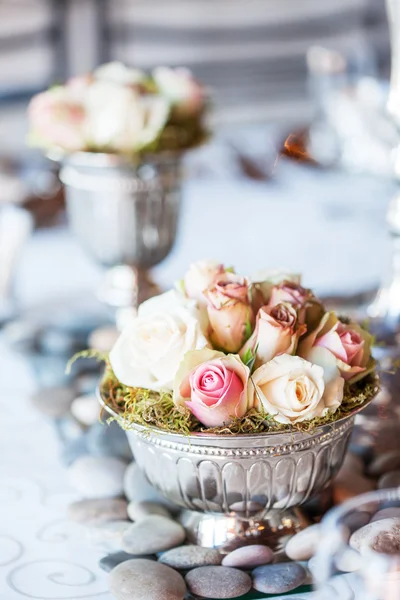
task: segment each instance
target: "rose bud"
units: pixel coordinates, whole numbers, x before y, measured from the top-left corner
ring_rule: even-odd
[[[209,260],[201,260],[191,264],[183,279],[184,291],[189,298],[196,300],[201,304],[205,305],[207,304],[207,300],[204,294],[205,290],[214,284],[217,279],[224,274],[225,270],[223,265],[215,261]]]
[[[371,355],[372,336],[356,323],[345,324],[339,321],[333,312],[324,315],[316,329],[306,336],[299,345],[298,354],[314,363],[319,365],[328,370],[336,366],[345,380],[352,383],[362,378],[375,369],[375,362]]]
[[[211,329],[210,338],[213,346],[226,352],[230,352],[234,353],[238,352],[251,333],[254,322],[254,314],[249,299],[247,281],[243,278],[231,273],[226,273],[223,277],[218,279],[213,285],[204,292],[208,302],[207,310]]]
[[[248,387],[249,369],[242,362],[238,355],[226,355],[221,352],[207,349],[188,352],[181,364],[175,378],[174,391],[174,400],[175,404],[188,407],[201,423],[208,427],[217,427],[230,424],[235,418],[242,418],[251,407],[248,402]]]
[[[324,380],[324,369],[297,356],[283,354],[258,368],[253,374],[249,382],[249,390],[250,402],[259,410],[261,409],[273,417],[276,422],[287,424],[293,424],[318,417],[322,417],[329,413],[335,412],[342,402],[344,381],[337,372],[332,372],[328,381]]]
[[[305,332],[306,326],[298,323],[297,314],[296,310],[290,303],[281,303],[272,307],[266,306],[261,308],[257,315],[255,330],[240,352],[241,358],[249,351],[256,356],[254,364],[256,368],[269,361],[276,356],[285,353],[293,355],[296,349],[299,337]]]
[[[274,306],[283,302],[289,303],[296,308],[299,322],[307,325],[307,331],[310,331],[316,327],[324,313],[323,306],[311,291],[292,281],[284,281],[272,288],[270,297],[268,302],[268,306]]]

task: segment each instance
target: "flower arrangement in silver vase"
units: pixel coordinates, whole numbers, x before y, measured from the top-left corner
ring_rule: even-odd
[[[111,404],[122,416],[127,429],[132,424],[155,426],[168,431],[187,434],[196,431],[220,433],[255,433],[292,429],[303,430],[333,422],[364,402],[377,391],[376,363],[371,355],[372,336],[360,325],[338,318],[335,313],[326,311],[323,305],[310,289],[302,288],[299,275],[279,273],[265,274],[253,279],[239,275],[215,261],[200,261],[192,265],[177,288],[148,300],[139,306],[138,315],[123,331],[110,353],[103,388],[108,388]]]
[[[33,97],[28,112],[30,123],[29,143],[54,155],[62,156],[78,152],[96,152],[123,155],[137,160],[143,153],[159,153],[165,151],[180,151],[197,145],[206,137],[205,116],[207,104],[206,91],[187,69],[159,67],[149,74],[137,69],[131,69],[118,62],[103,65],[90,74],[73,77],[63,85],[57,85]]]

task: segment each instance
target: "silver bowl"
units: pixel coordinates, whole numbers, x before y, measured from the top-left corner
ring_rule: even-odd
[[[311,433],[296,432],[230,435],[199,433],[188,435],[169,433],[153,427],[134,426],[126,432],[137,463],[153,486],[173,503],[184,509],[180,517],[191,541],[204,546],[220,548],[225,551],[250,543],[266,543],[279,552],[287,537],[308,524],[298,507],[325,489],[341,467],[353,427],[356,413],[365,405],[331,424],[318,427]],[[105,409],[123,425],[123,419],[109,408],[100,397]]]

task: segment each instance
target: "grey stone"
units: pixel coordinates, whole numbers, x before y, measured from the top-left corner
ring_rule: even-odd
[[[89,527],[87,532],[87,536],[90,543],[98,548],[107,552],[117,552],[121,550],[122,542],[122,537],[124,533],[131,524],[130,521],[122,521],[114,521],[95,524]]]
[[[343,517],[342,524],[346,526],[351,533],[368,524],[371,518],[371,513],[364,511],[355,511],[349,513]]]
[[[97,397],[93,394],[85,394],[75,398],[71,405],[71,414],[83,425],[88,427],[94,424],[98,421],[100,413],[100,405]]]
[[[400,554],[400,518],[393,517],[389,517],[372,522],[353,533],[350,538],[350,546],[362,554],[367,553],[373,550],[377,552],[389,554]]]
[[[60,457],[63,464],[68,467],[74,463],[77,459],[81,457],[89,454],[87,444],[87,440],[85,435],[80,435],[80,436],[67,442],[62,449]]]
[[[218,599],[227,599],[240,597],[250,591],[252,585],[250,576],[246,573],[237,569],[223,566],[204,566],[192,570],[186,575],[185,579],[189,590],[192,594],[207,598]]]
[[[53,386],[42,389],[32,396],[32,401],[35,407],[42,413],[51,418],[59,418],[68,413],[72,402],[75,396],[75,392],[72,388],[61,386]]]
[[[400,506],[394,506],[392,507],[384,508],[375,513],[371,520],[371,523],[382,519],[393,517],[398,518],[400,519]]]
[[[386,473],[379,478],[377,487],[380,489],[388,489],[400,487],[400,469],[395,471],[391,471]]]
[[[109,576],[109,583],[110,591],[117,600],[183,600],[186,594],[186,585],[181,575],[176,571],[165,565],[145,559],[133,559],[121,563],[112,570]]]
[[[222,557],[218,550],[194,545],[185,545],[167,551],[159,557],[159,562],[160,562],[176,569],[191,569],[204,566],[215,565],[221,565]]]
[[[285,550],[286,555],[292,560],[301,561],[309,560],[314,554],[316,550],[320,537],[320,526],[317,524],[310,526],[294,535],[294,536],[290,538],[286,545]]]
[[[55,328],[48,328],[42,332],[38,339],[38,343],[41,351],[50,355],[61,356],[73,356],[76,346],[75,338],[69,333],[67,331]]]
[[[99,565],[104,571],[109,572],[113,570],[116,566],[128,560],[131,560],[136,557],[131,554],[126,553],[122,551],[110,554],[109,554],[104,557],[99,561]],[[157,557],[149,555],[150,556],[140,557],[148,560],[156,560]]]
[[[252,568],[270,563],[272,560],[274,555],[272,550],[268,547],[263,545],[249,545],[236,549],[225,556],[222,561],[222,566],[242,568]]]
[[[185,539],[186,535],[184,528],[179,524],[165,517],[156,515],[152,515],[143,519],[137,523],[131,524],[124,534],[122,540],[122,549],[133,554],[140,555],[157,553],[181,545]]]
[[[292,561],[287,563],[279,563],[257,567],[253,572],[253,587],[258,591],[269,594],[280,594],[291,591],[302,585],[307,580],[307,571],[299,564]]]
[[[111,457],[101,457],[84,456],[75,461],[73,465],[69,467],[68,474],[71,485],[85,498],[103,498],[120,496],[123,492],[123,482],[126,465],[121,460]]]
[[[153,502],[141,501],[143,502],[130,502],[128,506],[128,512],[129,518],[133,521],[138,522],[144,518],[151,515],[156,515],[163,516],[167,518],[171,518],[171,515],[167,508],[161,504]]]
[[[400,469],[400,450],[395,450],[390,452],[389,452],[378,455],[371,463],[368,468],[368,474],[373,477],[378,477],[390,471]]]
[[[87,443],[90,454],[94,456],[113,456],[128,461],[132,461],[132,453],[127,439],[126,432],[121,429],[117,422],[114,421],[109,424],[98,422],[91,426],[87,434]]]
[[[68,509],[68,518],[76,522],[87,523],[117,521],[125,520],[128,518],[127,509],[127,503],[124,499],[114,498],[96,499],[82,500],[71,504]]]
[[[137,464],[132,462],[126,470],[124,481],[124,490],[128,500],[136,502],[141,502],[145,501],[158,503],[164,505],[175,514],[178,508],[170,502],[152,486]]]

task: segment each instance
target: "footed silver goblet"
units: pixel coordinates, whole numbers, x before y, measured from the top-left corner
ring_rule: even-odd
[[[126,433],[137,463],[153,486],[171,501],[183,509],[180,518],[190,540],[200,545],[219,548],[226,552],[245,544],[265,543],[278,552],[282,550],[288,537],[308,524],[298,508],[325,488],[341,467],[355,420],[356,409],[351,414],[328,425],[317,427],[312,434],[299,432],[228,435],[197,433],[189,435],[169,433],[156,428],[136,425]],[[100,396],[100,401],[106,410],[123,425],[122,417],[111,410]]]
[[[181,154],[166,154],[150,156],[136,165],[117,155],[81,152],[63,159],[60,180],[65,184],[67,209],[71,228],[83,246],[93,258],[108,269],[99,297],[109,305],[117,310],[117,326],[123,326],[123,322],[134,312],[139,303],[158,292],[158,288],[151,280],[148,270],[162,261],[170,252],[175,240],[181,197]]]

